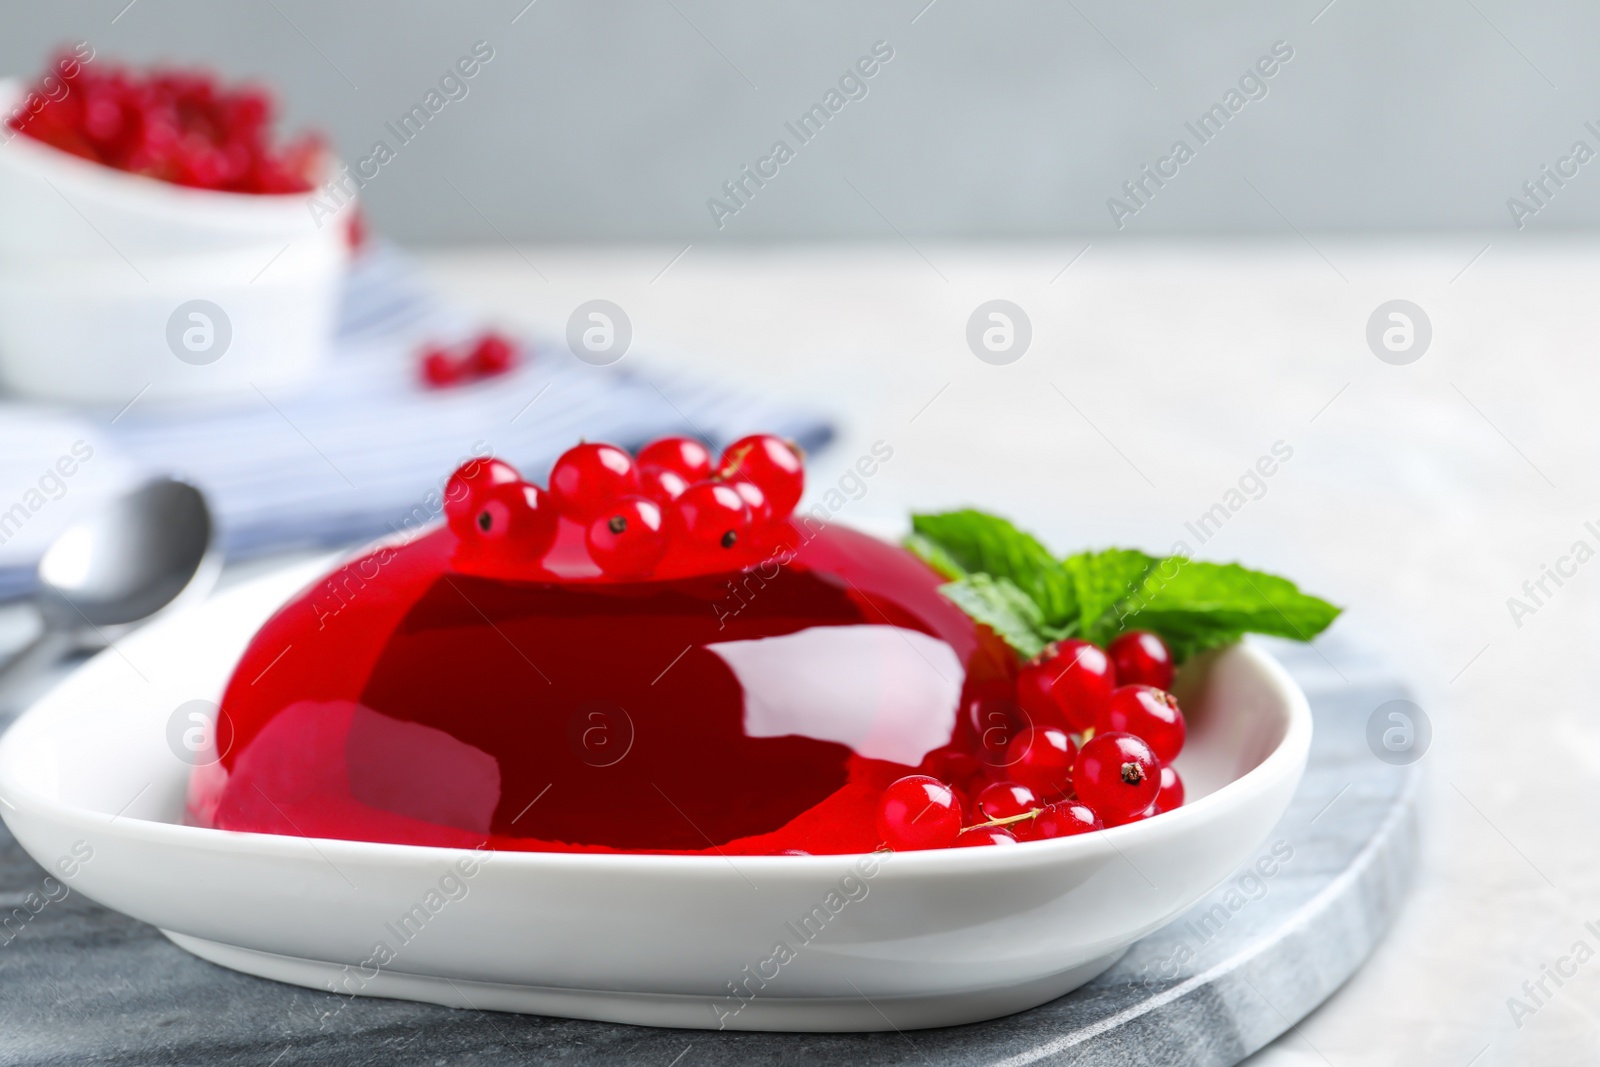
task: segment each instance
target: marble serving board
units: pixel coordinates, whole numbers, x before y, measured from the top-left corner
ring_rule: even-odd
[[[1288,812],[1247,863],[1191,911],[1135,945],[1116,966],[1083,988],[1031,1011],[981,1024],[915,1032],[829,1035],[683,1031],[452,1009],[408,1002],[344,997],[258,979],[210,965],[177,948],[154,929],[70,893],[30,913],[23,901],[45,890],[45,874],[0,827],[0,918],[13,917],[0,931],[0,1064],[203,1064],[220,1065],[518,1063],[694,1065],[764,1063],[1055,1065],[1235,1064],[1294,1025],[1350,977],[1384,934],[1409,883],[1416,851],[1417,767],[1381,745],[1369,724],[1383,705],[1406,696],[1404,684],[1360,648],[1333,638],[1314,648],[1274,643],[1273,647],[1309,695],[1317,725],[1306,776]]]

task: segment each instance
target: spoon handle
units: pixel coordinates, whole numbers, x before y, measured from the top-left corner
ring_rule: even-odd
[[[13,700],[26,686],[76,646],[76,642],[72,636],[60,630],[46,628],[0,667],[0,711],[11,710]]]

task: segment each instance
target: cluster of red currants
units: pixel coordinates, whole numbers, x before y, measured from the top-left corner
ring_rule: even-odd
[[[446,388],[467,382],[500,375],[513,368],[520,360],[520,351],[512,341],[491,329],[469,343],[452,347],[430,342],[421,351],[420,370],[423,381],[430,388]]]
[[[789,518],[804,491],[803,457],[796,445],[772,435],[752,435],[733,443],[716,461],[703,443],[684,437],[663,438],[648,445],[635,457],[613,444],[583,443],[562,454],[551,471],[548,490],[523,480],[514,468],[496,459],[470,461],[453,474],[444,492],[448,525],[465,544],[522,560],[538,560],[552,548],[562,519],[580,525],[590,559],[607,578],[647,579],[672,552],[686,572],[724,570],[733,549],[750,547]]]
[[[1007,844],[1065,836],[1138,821],[1182,805],[1184,785],[1171,764],[1184,745],[1186,726],[1179,704],[1169,691],[1174,673],[1170,650],[1156,634],[1130,630],[1103,648],[1082,640],[1059,641],[1022,667],[1016,682],[1017,701],[1032,723],[1011,738],[1002,765],[979,777],[974,799],[968,805],[956,787],[930,774],[911,775],[893,782],[880,798],[877,827],[888,847],[901,850]]]
[[[274,104],[268,92],[258,87],[226,87],[206,72],[156,68],[145,74],[103,64],[87,65],[68,55],[53,64],[67,90],[50,94],[38,110],[11,120],[11,128],[63,151],[117,169],[191,187],[254,194],[285,194],[311,191],[325,150],[322,138],[307,134],[279,148],[272,143]]]

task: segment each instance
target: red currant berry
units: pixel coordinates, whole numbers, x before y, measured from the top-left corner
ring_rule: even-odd
[[[679,473],[671,469],[652,465],[640,466],[640,480],[642,493],[664,506],[669,505],[687,489],[690,483]]]
[[[977,827],[962,831],[954,845],[958,847],[975,847],[995,845],[1013,845],[1018,843],[1018,839],[1004,827]]]
[[[710,451],[700,441],[685,437],[668,437],[656,440],[643,448],[636,456],[640,467],[651,465],[678,473],[687,484],[711,478],[712,473],[712,457]]]
[[[550,493],[562,514],[578,522],[590,523],[621,496],[638,494],[640,486],[637,468],[627,452],[615,446],[602,443],[582,443],[563,454],[556,462],[550,474]]]
[[[1018,673],[1016,684],[1017,700],[1030,716],[1039,715],[1046,721],[1055,722],[1061,720],[1051,695],[1053,676],[1045,660],[1049,652],[1048,647],[1038,658],[1024,663]]]
[[[1176,699],[1169,693],[1149,685],[1124,685],[1114,691],[1095,723],[1096,732],[1128,732],[1144,740],[1163,764],[1175,758],[1183,748],[1186,732],[1185,721]]]
[[[985,695],[972,698],[968,703],[967,712],[975,742],[973,746],[978,759],[987,766],[1002,769],[1010,765],[1009,746],[1016,736],[1029,726],[1027,717],[1015,700],[1008,696]]]
[[[347,245],[352,253],[359,253],[364,250],[370,240],[370,227],[365,212],[357,205],[352,211],[347,222],[345,231]]]
[[[1093,726],[1115,687],[1115,677],[1110,660],[1102,649],[1086,641],[1069,639],[1048,646],[1040,656],[1023,667],[1017,679],[1018,701],[1035,722],[1061,725],[1078,734]]]
[[[1160,787],[1160,764],[1148,745],[1139,738],[1127,733],[1098,733],[1083,745],[1075,762],[1072,776],[1077,797],[1096,812],[1107,826],[1120,825],[1148,808],[1155,799]]]
[[[1177,772],[1172,767],[1163,765],[1160,778],[1160,789],[1154,803],[1154,811],[1159,814],[1182,806],[1185,798],[1184,786]]]
[[[1030,788],[1017,782],[997,782],[986,787],[978,796],[976,802],[976,811],[985,821],[1014,817],[1042,807],[1042,803]]]
[[[425,350],[421,363],[421,371],[424,383],[433,388],[444,388],[457,384],[465,378],[467,367],[446,350],[438,347]]]
[[[662,510],[655,501],[639,496],[628,496],[617,499],[610,509],[592,522],[586,534],[587,547],[591,558],[604,573],[611,577],[636,578],[649,575],[666,551],[667,540],[662,529]]]
[[[468,358],[473,370],[481,375],[490,376],[498,375],[512,368],[517,360],[517,350],[510,340],[495,332],[491,331],[483,335],[473,347]]]
[[[1170,691],[1174,674],[1174,665],[1171,653],[1164,641],[1152,632],[1135,630],[1122,634],[1109,644],[1107,651],[1112,661],[1118,683],[1124,685],[1143,684]]]
[[[1015,825],[1028,827],[1026,840],[1043,840],[1074,835],[1103,829],[1103,824],[1094,811],[1086,805],[1078,802],[1063,802],[1045,807],[1035,819]]]
[[[719,477],[729,480],[743,479],[754,483],[764,492],[771,506],[773,518],[786,518],[792,513],[802,494],[804,486],[803,456],[798,447],[776,436],[763,434],[744,437],[724,450],[718,470]]]
[[[1069,734],[1058,726],[1029,727],[1015,737],[1008,748],[1006,773],[1013,779],[1029,787],[1040,797],[1065,797],[1071,789],[1071,769],[1077,754],[1077,748]]]
[[[748,507],[737,491],[724,482],[702,481],[692,485],[674,501],[673,510],[676,526],[697,550],[708,553],[732,549],[745,540],[752,527],[752,518]]]
[[[762,490],[755,484],[746,480],[737,480],[729,483],[744,501],[751,513],[753,530],[762,530],[769,524],[773,516],[770,504]]]
[[[494,486],[519,483],[521,479],[519,472],[507,463],[494,458],[482,458],[467,461],[454,472],[447,481],[444,490],[444,510],[449,524],[459,537],[474,537],[477,533],[474,524],[483,496]]]
[[[961,831],[961,810],[954,791],[947,785],[929,776],[912,775],[893,781],[880,798],[877,816],[877,831],[889,847],[898,850],[941,848],[953,845]]]
[[[494,486],[482,494],[474,494],[477,500],[477,509],[473,518],[474,537],[480,544],[501,546],[522,556],[536,558],[543,556],[553,544],[557,531],[557,514],[546,493],[537,486],[529,483],[518,482]]]

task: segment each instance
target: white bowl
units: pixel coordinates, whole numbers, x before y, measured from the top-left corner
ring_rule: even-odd
[[[275,397],[306,383],[332,345],[346,255],[341,245],[319,240],[281,246],[257,245],[226,251],[120,260],[0,262],[0,384],[12,392],[36,398],[121,407],[141,396],[141,404],[241,396],[257,400],[255,389]]]
[[[269,576],[145,629],[91,661],[26,713],[0,742],[0,814],[29,854],[90,898],[161,928],[176,944],[221,965],[303,986],[469,1007],[681,1027],[837,1031],[941,1026],[992,1018],[1052,1000],[1109,967],[1131,943],[1185,910],[1248,858],[1283,812],[1302,773],[1312,731],[1308,705],[1286,673],[1256,646],[1236,645],[1193,665],[1180,682],[1192,732],[1178,765],[1195,800],[1176,811],[1106,832],[1016,846],[857,856],[741,857],[493,853],[219,831],[179,825],[189,769],[168,737],[185,726],[180,706],[194,699],[218,700],[233,665],[259,623],[326,565],[311,564]]]
[[[343,218],[314,217],[309,204],[315,193],[260,195],[189,188],[100,165],[0,127],[0,258],[38,257],[73,260],[105,257],[112,247],[137,262],[142,255],[221,251],[262,243],[280,247],[285,243],[343,237]],[[25,89],[16,80],[0,80],[0,114],[8,114]]]
[[[124,405],[139,395],[145,403],[254,395],[254,389],[283,391],[306,383],[333,341],[340,284],[349,256],[344,218],[315,217],[310,209],[311,194],[257,195],[186,188],[95,164],[0,128],[0,386],[23,396],[72,403]],[[0,114],[9,113],[22,88],[14,81],[0,83]]]

